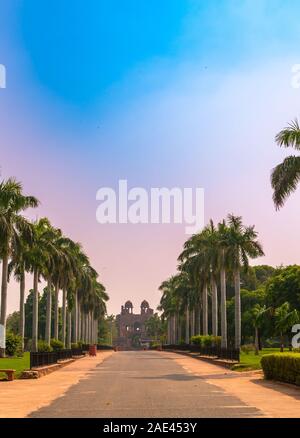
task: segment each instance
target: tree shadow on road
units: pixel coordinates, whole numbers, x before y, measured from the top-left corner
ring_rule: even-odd
[[[291,384],[283,383],[275,381],[260,379],[251,379],[251,382],[265,388],[271,389],[280,393],[291,397],[295,399],[296,400],[300,401],[300,387],[295,386]]]

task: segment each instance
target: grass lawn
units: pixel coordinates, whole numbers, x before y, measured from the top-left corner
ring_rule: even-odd
[[[21,374],[22,370],[29,369],[30,365],[30,353],[26,352],[25,352],[23,356],[23,357],[4,358],[0,358],[0,369],[14,369],[16,370],[15,377],[18,378]],[[6,378],[6,374],[2,373],[0,373],[0,380],[4,380]]]
[[[256,356],[254,351],[252,351],[247,354],[243,352],[241,352],[240,357],[240,363],[232,367],[233,370],[238,371],[256,370],[261,369],[261,365],[260,363],[263,356],[268,354],[279,353],[281,349],[277,348],[264,348],[263,350],[258,353],[260,354]],[[285,348],[284,352],[289,352],[289,348]]]

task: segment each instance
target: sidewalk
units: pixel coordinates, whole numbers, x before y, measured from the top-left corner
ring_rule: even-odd
[[[205,361],[172,353],[173,359],[187,371],[202,378],[209,383],[218,386],[229,394],[236,396],[246,404],[258,408],[266,417],[281,418],[300,418],[300,388],[285,384],[264,380],[262,372],[258,371],[248,372],[237,372],[225,369],[217,365],[211,364]],[[161,354],[172,354],[167,352]]]
[[[71,386],[88,377],[89,373],[93,370],[108,357],[114,353],[110,351],[98,352],[97,357],[85,357],[77,360],[71,364],[64,367],[50,374],[35,380],[15,380],[12,382],[0,382],[0,418],[21,418],[25,417],[34,411],[48,405],[54,400],[64,395]]]

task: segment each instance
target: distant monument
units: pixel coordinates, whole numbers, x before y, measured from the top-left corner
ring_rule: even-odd
[[[131,301],[127,301],[124,306],[121,306],[121,313],[116,316],[116,320],[118,333],[118,337],[114,340],[114,344],[121,349],[126,350],[136,349],[141,348],[141,343],[146,342],[147,338],[145,326],[145,322],[153,315],[153,309],[149,308],[149,303],[145,300],[141,302],[140,310],[140,314],[133,314],[133,305]]]

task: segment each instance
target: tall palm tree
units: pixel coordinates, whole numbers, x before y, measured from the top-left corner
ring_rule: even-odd
[[[210,279],[211,290],[212,308],[212,334],[217,337],[218,333],[218,299],[217,280],[217,276],[219,272],[219,238],[217,230],[214,225],[213,221],[211,219],[209,223],[200,234],[200,239],[204,254],[204,260],[205,262],[204,267]]]
[[[284,335],[290,330],[292,326],[300,321],[300,315],[296,309],[291,310],[289,302],[285,302],[279,307],[275,311],[275,328],[280,336],[281,344],[280,351],[283,352],[284,350]]]
[[[273,194],[273,198],[276,208],[278,209],[282,207],[287,197],[296,190],[300,177],[300,156],[291,155],[284,159],[282,163],[278,165],[272,170],[271,179],[271,184],[274,191]],[[298,151],[300,150],[300,127],[297,119],[292,122],[284,129],[277,134],[276,139],[276,143],[281,147],[291,147]]]
[[[261,327],[265,318],[266,314],[270,312],[271,308],[267,308],[265,305],[261,306],[260,304],[256,304],[252,310],[253,324],[255,331],[255,354],[258,355],[259,353],[259,330]]]
[[[7,180],[3,180],[0,184],[0,240],[1,244],[0,249],[0,254],[2,261],[2,273],[1,296],[1,302],[0,323],[5,329],[6,323],[7,301],[8,266],[11,253],[13,242],[17,240],[20,232],[24,235],[31,233],[31,229],[26,219],[20,213],[31,207],[37,207],[38,201],[35,197],[23,195],[23,188],[21,183],[16,181],[13,177]],[[5,349],[0,347],[0,357],[5,356]]]
[[[56,250],[54,245],[55,233],[52,226],[47,218],[43,218],[33,223],[33,239],[29,254],[29,259],[31,270],[33,274],[33,287],[34,295],[33,299],[32,340],[32,351],[37,351],[38,347],[38,303],[39,299],[38,284],[41,276],[45,276],[45,272],[48,272],[47,267],[51,266],[52,262],[51,260]],[[46,292],[51,294],[51,290]]]
[[[235,298],[235,347],[240,349],[241,339],[241,309],[240,286],[240,273],[242,266],[247,271],[249,264],[249,258],[256,258],[264,255],[262,247],[257,238],[258,235],[254,228],[254,226],[246,227],[242,224],[242,218],[234,215],[228,215],[228,224],[229,228],[227,234],[227,248],[226,255],[230,263],[234,278]]]
[[[19,313],[19,334],[22,340],[22,350],[24,350],[25,321],[25,273],[29,271],[30,267],[29,256],[30,246],[32,243],[32,233],[19,233],[19,238],[13,242],[11,254],[11,260],[8,266],[8,279],[12,273],[14,273],[14,277],[20,286]],[[29,223],[27,227],[30,227]]]
[[[218,261],[220,276],[220,281],[221,303],[221,348],[227,348],[227,312],[226,303],[227,299],[226,294],[226,272],[229,268],[228,259],[226,255],[228,244],[227,236],[228,230],[225,220],[224,220],[218,224],[217,236]]]
[[[208,232],[207,230],[193,236],[185,242],[183,250],[178,259],[182,263],[181,269],[188,272],[190,280],[192,278],[192,283],[197,287],[197,291],[201,290],[201,295],[198,291],[198,302],[202,300],[202,310],[203,314],[202,318],[203,328],[203,334],[208,335],[208,287],[212,280],[211,265],[211,261],[206,248],[207,244],[206,240]],[[216,309],[215,303],[214,301],[214,309]]]

